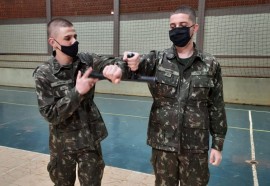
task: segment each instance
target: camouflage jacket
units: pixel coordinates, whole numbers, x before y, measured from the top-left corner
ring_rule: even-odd
[[[161,52],[156,51],[152,51],[147,55],[143,55],[137,73],[143,75],[156,76],[158,82],[149,84],[148,85],[153,98],[153,102],[150,115],[148,129],[148,136],[147,143],[154,148],[170,151],[206,152],[209,148],[209,131],[212,136],[212,145],[211,147],[220,151],[222,150],[225,137],[227,130],[227,124],[224,105],[223,94],[223,86],[220,65],[212,55],[198,51],[196,48],[191,60],[185,64],[179,59],[175,48],[172,47]]]
[[[97,144],[107,136],[107,131],[100,113],[93,100],[94,98],[94,87],[85,95],[81,96],[75,89],[76,79],[78,70],[85,72],[90,65],[96,72],[101,72],[106,65],[111,64],[116,64],[121,67],[123,74],[123,78],[125,75],[125,66],[120,60],[116,58],[102,57],[95,54],[79,53],[77,58],[71,65],[61,66],[54,57],[52,59],[38,67],[34,72],[34,74],[39,110],[41,114],[49,123],[50,134],[49,143],[51,154],[68,153],[72,153],[83,150],[91,150],[95,149]]]

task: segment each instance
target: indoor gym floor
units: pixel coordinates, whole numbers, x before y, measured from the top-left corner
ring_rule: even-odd
[[[47,163],[49,159],[48,152],[48,125],[39,113],[34,89],[7,87],[0,87],[0,186],[29,186],[52,185],[46,170]],[[99,108],[105,121],[109,135],[102,143],[103,154],[106,165],[102,185],[119,186],[154,185],[154,179],[152,167],[150,163],[151,148],[146,145],[146,137],[148,117],[152,101],[151,97],[145,97],[127,96],[107,94],[95,94],[95,102]],[[214,167],[210,165],[210,172],[211,176],[209,186],[258,186],[270,186],[270,107],[230,104],[226,104],[226,109],[228,124],[228,130],[223,153],[223,161],[219,167]],[[79,185],[77,181],[75,185]]]

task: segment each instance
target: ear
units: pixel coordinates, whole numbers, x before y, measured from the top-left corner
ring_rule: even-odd
[[[196,23],[194,26],[194,33],[198,33],[197,32],[199,28],[199,25]]]
[[[54,49],[55,47],[55,43],[56,43],[54,39],[50,37],[48,40],[48,42]]]

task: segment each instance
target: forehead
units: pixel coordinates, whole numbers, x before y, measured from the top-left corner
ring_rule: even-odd
[[[74,27],[58,27],[56,32],[57,32],[57,37],[62,37],[60,38],[68,36],[72,36],[76,34],[76,29],[75,31]]]
[[[170,16],[170,24],[173,23],[177,23],[184,22],[191,23],[192,21],[190,19],[188,14],[178,13],[179,14],[174,14]]]

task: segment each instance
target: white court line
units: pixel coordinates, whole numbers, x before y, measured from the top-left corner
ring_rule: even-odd
[[[21,90],[17,90],[7,89],[1,89],[0,87],[0,91],[14,92],[18,92],[31,93],[35,93],[35,92],[34,88],[33,91],[28,91],[24,90],[26,91]]]
[[[251,151],[251,160],[254,161],[256,160],[255,155],[255,148],[253,134],[253,124],[252,120],[251,111],[249,111],[249,115],[250,129],[250,135]],[[258,186],[259,185],[258,180],[256,166],[256,164],[252,164],[252,168],[253,178],[254,186]]]
[[[34,107],[38,107],[38,105],[22,104],[9,102],[0,102],[0,103],[5,104],[13,105],[22,106]]]
[[[115,100],[123,101],[136,102],[147,102],[152,103],[152,101],[148,101],[132,99],[116,98],[112,98],[97,96],[94,98],[99,99]],[[229,110],[247,111],[257,112],[264,113],[270,113],[270,111],[261,111],[257,110],[243,109],[231,108],[227,107],[224,109]],[[31,93],[35,93],[34,91],[32,92],[33,91],[28,91],[12,90],[4,89],[0,89],[1,92],[1,90],[3,91],[18,92],[24,92]],[[15,104],[17,103],[9,103],[11,104]],[[17,104],[19,105],[25,105],[23,104]],[[9,104],[5,102],[4,102],[1,103],[4,103]],[[32,106],[34,105],[29,105]],[[97,92],[96,94],[98,94]],[[149,111],[150,113],[150,110]]]
[[[152,101],[144,100],[140,100],[130,99],[118,98],[114,98],[102,97],[97,96],[97,97],[94,98],[101,99],[107,100],[105,99],[112,100],[123,101],[138,102],[147,102],[152,103]]]
[[[99,97],[94,97],[97,99],[107,99],[116,100],[123,101],[138,102],[152,102],[150,101],[134,100],[124,99],[113,98]],[[227,110],[232,110],[245,111],[249,111],[261,113],[266,113],[270,114],[270,111],[266,111],[252,110],[242,109],[228,108],[224,108]],[[24,106],[37,107],[37,105],[33,105],[23,104],[8,102],[0,102],[0,103],[7,104],[15,105]],[[149,111],[150,113],[150,110]]]
[[[239,109],[226,107],[225,109],[228,110],[232,110],[245,111],[259,112],[264,113],[270,113],[270,111],[261,111],[257,110],[243,109]]]

